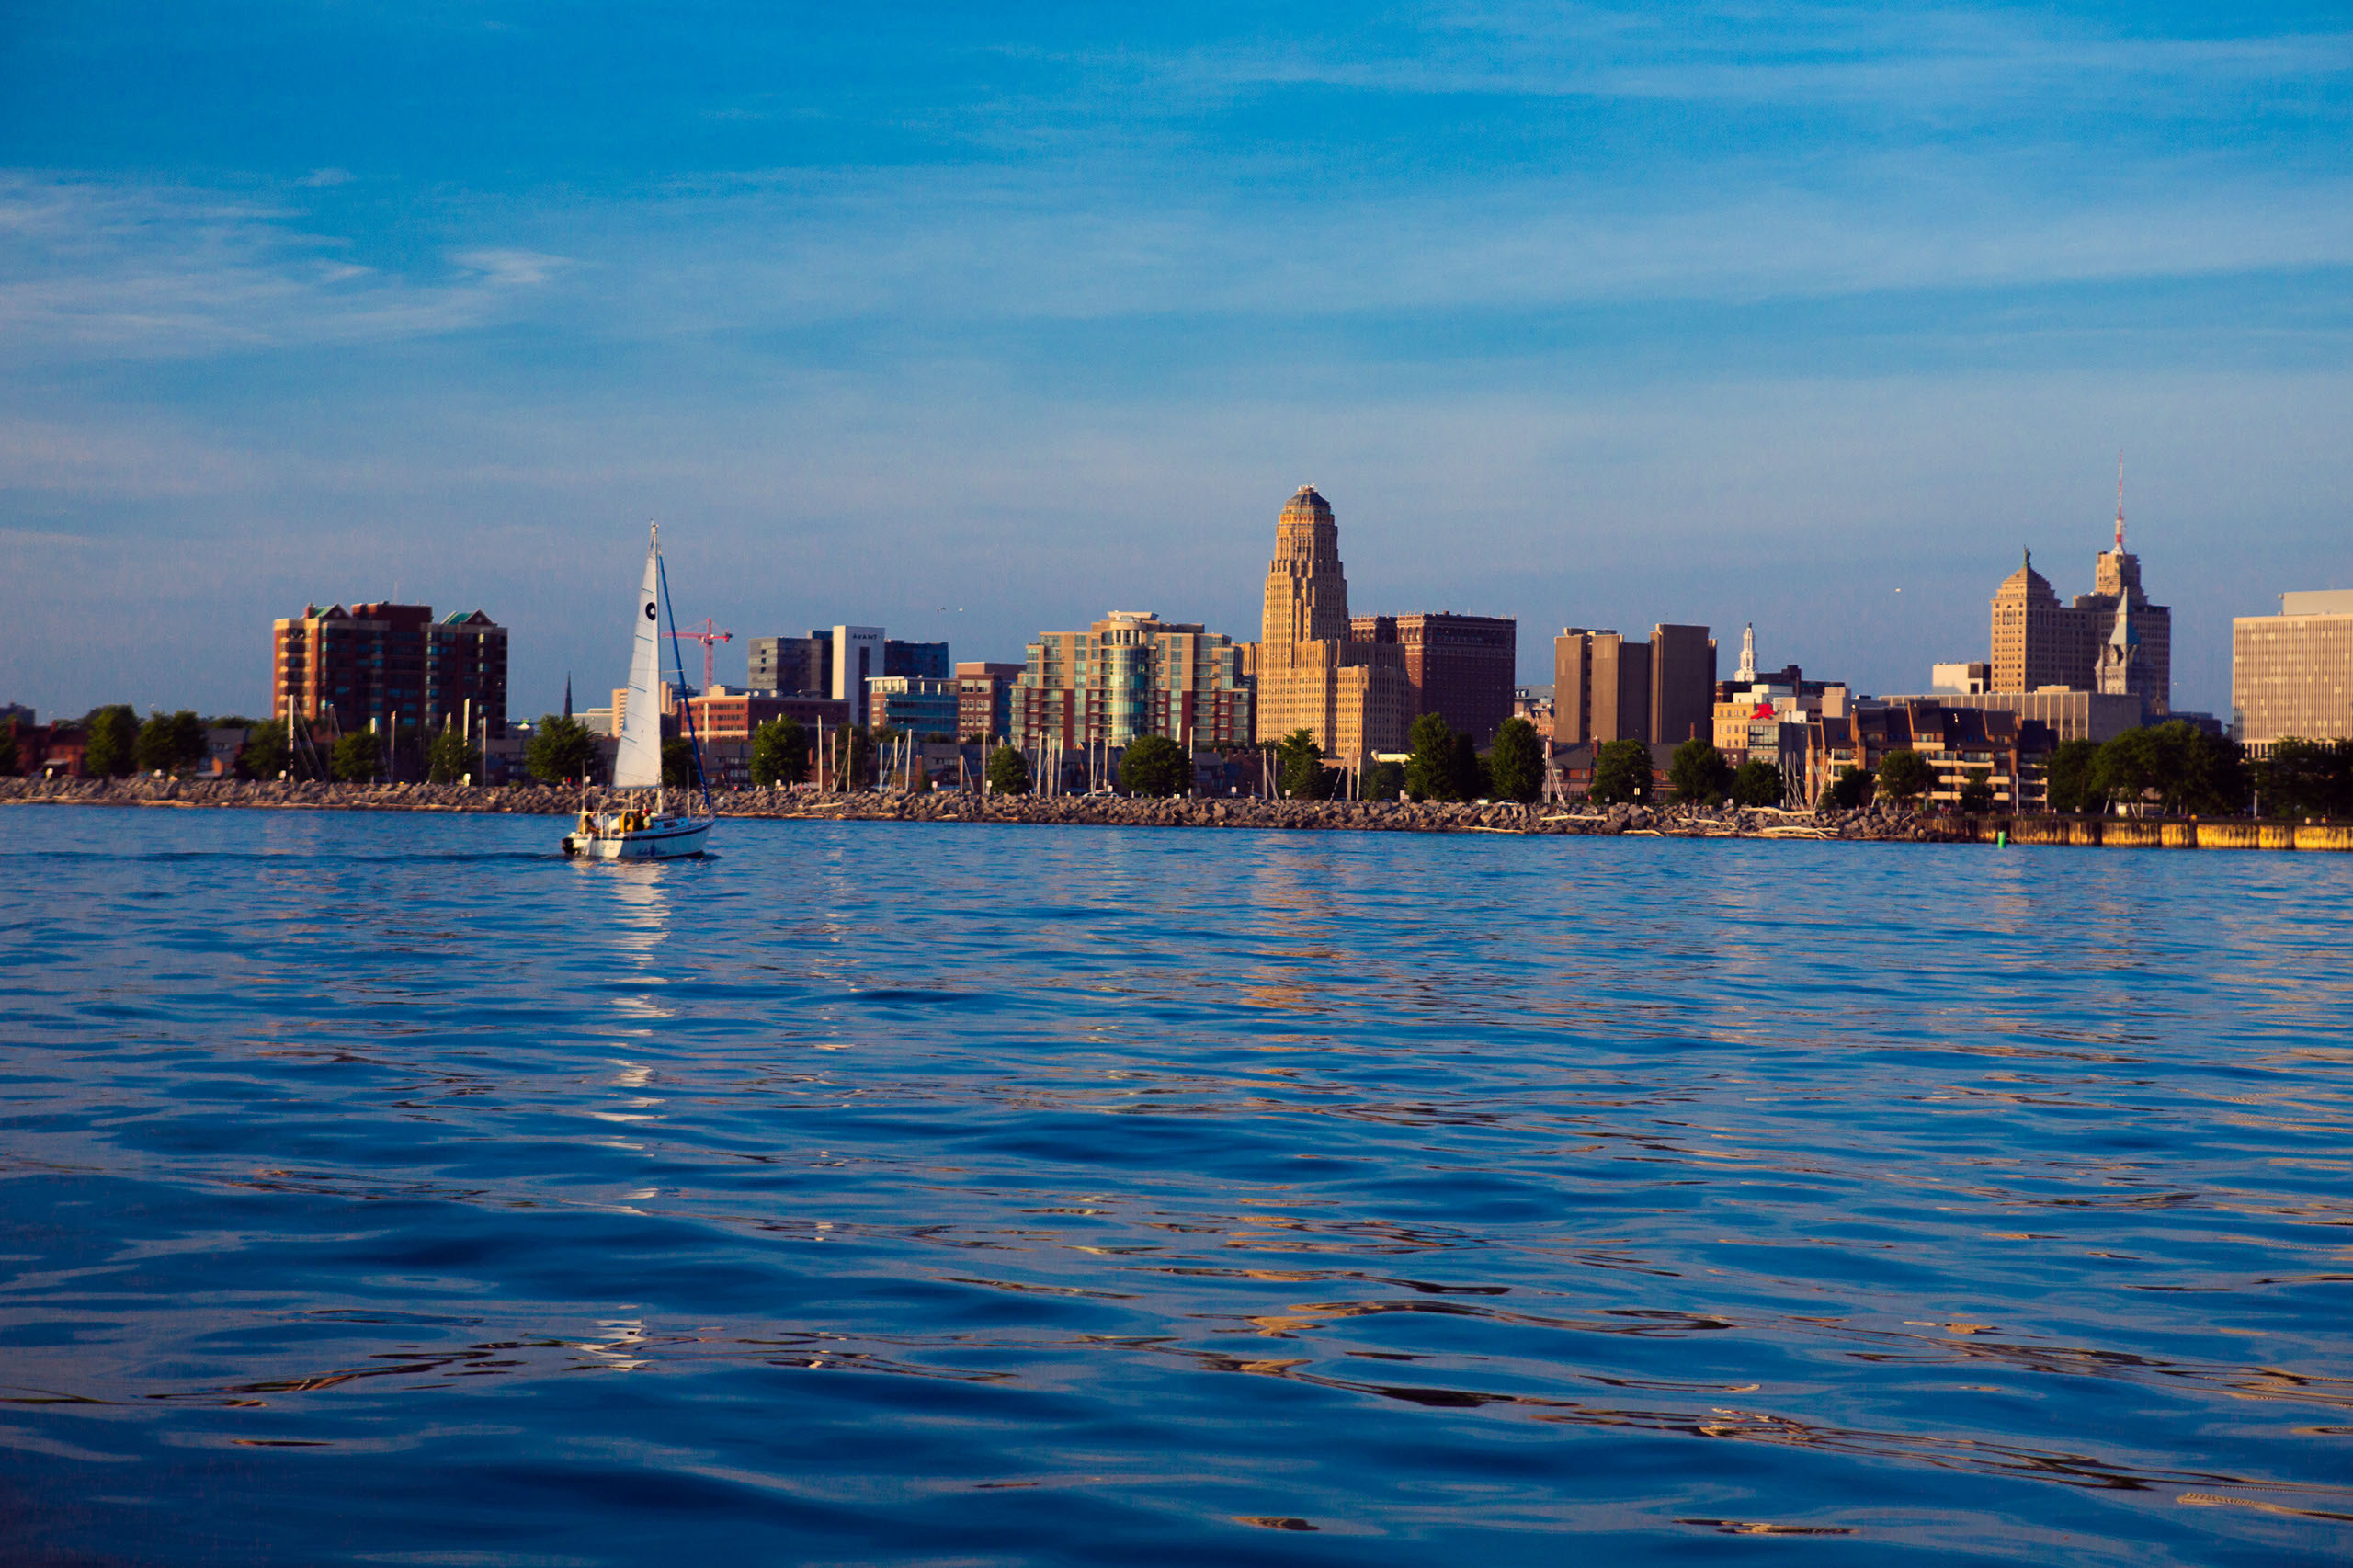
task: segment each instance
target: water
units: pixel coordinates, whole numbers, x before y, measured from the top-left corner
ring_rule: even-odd
[[[2353,1058],[2353,857],[745,822],[702,863],[583,868],[549,854],[561,824],[535,819],[28,809],[7,812],[0,1016],[0,1555],[14,1562],[267,1563],[1800,1562],[2279,1563],[2353,1557],[2353,1160],[2345,1084]]]

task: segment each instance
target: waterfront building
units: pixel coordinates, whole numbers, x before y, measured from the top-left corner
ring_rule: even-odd
[[[1050,740],[1071,749],[1092,745],[1124,746],[1145,733],[1166,736],[1188,750],[1245,745],[1252,740],[1254,705],[1241,645],[1196,623],[1165,622],[1151,612],[1113,611],[1085,631],[1045,632],[1027,648],[1028,659],[1007,693],[1007,733],[1021,747]]]
[[[695,695],[686,699],[698,740],[722,743],[748,742],[759,726],[775,719],[795,719],[808,731],[813,746],[819,723],[833,731],[849,723],[851,715],[847,702],[811,694],[781,694],[724,690],[713,693]],[[677,712],[678,706],[669,687],[665,687],[665,720]],[[665,735],[684,732],[673,722],[665,725]],[[621,706],[622,693],[616,693],[616,707]]]
[[[1659,624],[1647,642],[1630,642],[1614,631],[1568,627],[1554,641],[1554,738],[1564,745],[1629,739],[1674,744],[1711,734],[1716,691],[1717,646],[1705,626]]]
[[[1516,621],[1512,619],[1454,614],[1450,611],[1394,616],[1359,615],[1350,617],[1350,637],[1355,643],[1394,644],[1404,663],[1411,717],[1438,713],[1454,732],[1470,734],[1477,746],[1489,746],[1504,720],[1513,715],[1516,670]]]
[[[1250,660],[1256,683],[1256,733],[1268,744],[1305,728],[1326,756],[1354,763],[1377,753],[1402,751],[1416,709],[1400,645],[1355,640],[1334,514],[1327,501],[1310,484],[1300,488],[1282,509],[1264,591],[1261,638]]]
[[[887,728],[922,737],[937,734],[949,739],[957,738],[960,717],[959,684],[956,678],[888,674],[870,680],[870,728]]]
[[[2279,739],[2353,740],[2353,590],[2284,593],[2279,615],[2234,619],[2231,736],[2260,756]]]
[[[1850,766],[1874,775],[1887,753],[1906,748],[1918,751],[1928,763],[1933,781],[1922,803],[1933,808],[1957,807],[1961,789],[1982,770],[1994,795],[1996,811],[2040,810],[2045,802],[2047,762],[2060,739],[2049,726],[2005,709],[1955,706],[1939,699],[1908,699],[1857,707],[1843,715],[1820,715],[1807,721],[1802,789],[1796,792],[1799,802],[1813,803]]]
[[[370,730],[425,732],[470,721],[475,735],[503,736],[506,724],[507,631],[481,611],[460,612],[436,622],[430,606],[377,602],[307,608],[301,615],[273,622],[272,717],[282,721],[291,716],[333,735]]]
[[[1008,662],[967,661],[955,665],[959,692],[957,733],[960,738],[976,735],[991,738],[1007,737],[1012,732],[1012,692],[1026,665]]]
[[[2035,691],[1949,692],[1938,690],[1925,694],[1889,696],[1881,700],[1888,706],[1926,701],[1949,707],[2008,711],[2023,722],[2045,725],[2060,742],[2079,739],[2105,742],[2143,724],[2147,716],[2143,697],[2064,688],[2048,688]]]

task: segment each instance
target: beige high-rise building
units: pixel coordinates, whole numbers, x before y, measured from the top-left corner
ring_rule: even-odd
[[[1261,642],[1256,652],[1256,733],[1262,744],[1273,743],[1304,727],[1327,756],[1353,762],[1375,753],[1403,751],[1414,705],[1402,650],[1394,643],[1353,642],[1345,576],[1333,510],[1313,486],[1302,486],[1282,510],[1265,590]]]
[[[2283,594],[2280,615],[2234,619],[2232,734],[2260,756],[2278,741],[2289,737],[2315,741],[2353,739],[2353,590]]]
[[[2020,568],[2003,582],[1991,602],[1991,690],[2016,694],[2052,687],[2137,698],[2150,721],[2170,711],[2170,608],[2150,603],[2143,587],[2139,558],[2126,551],[2120,494],[2113,549],[2097,556],[2095,591],[2062,605],[2047,579],[2032,569],[2029,551]]]

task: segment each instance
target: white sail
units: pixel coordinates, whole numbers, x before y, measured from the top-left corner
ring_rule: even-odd
[[[658,533],[651,540],[634,623],[634,640],[630,676],[612,781],[616,789],[652,788],[661,785],[661,700],[659,689],[659,612],[657,601]]]

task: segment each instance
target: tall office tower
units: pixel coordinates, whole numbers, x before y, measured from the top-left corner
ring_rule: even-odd
[[[2286,593],[2278,616],[2237,618],[2234,621],[2232,736],[2261,755],[2279,739],[2353,740],[2353,590]]]
[[[1560,744],[1603,744],[1620,739],[1675,743],[1712,733],[1717,648],[1706,627],[1666,623],[1656,626],[1647,642],[1629,642],[1614,631],[1569,628],[1555,639],[1554,741]]]
[[[1359,643],[1394,643],[1402,657],[1409,689],[1409,718],[1432,712],[1442,716],[1453,731],[1471,734],[1478,746],[1491,744],[1503,722],[1513,715],[1516,676],[1516,622],[1510,619],[1435,612],[1396,616],[1352,616],[1351,637]]]
[[[1695,738],[1706,739],[1712,733],[1712,712],[1717,665],[1717,646],[1706,626],[1663,624],[1655,626],[1651,638],[1649,738],[1656,743],[1677,744]]]
[[[1256,653],[1256,733],[1261,742],[1275,742],[1302,728],[1309,732],[1324,755],[1353,762],[1373,754],[1402,751],[1413,713],[1413,699],[1402,651],[1394,645],[1353,641],[1345,579],[1333,509],[1313,486],[1302,486],[1282,510],[1265,589],[1261,642]]]
[[[2020,567],[2001,584],[1991,602],[1991,659],[1994,691],[2024,693],[2050,686],[2083,690],[2092,689],[2093,646],[2086,616],[2071,606],[2061,605],[2048,580],[2033,569],[2029,551]]]
[[[1651,705],[1650,647],[1646,642],[1628,643],[1617,631],[1572,627],[1554,639],[1554,741],[1561,744],[1603,744],[1622,739],[1647,740]]]
[[[2047,580],[2032,570],[2030,558],[2000,586],[1991,603],[1992,689],[1998,693],[2029,692],[2049,687],[2138,698],[2146,718],[2159,718],[2170,711],[2170,608],[2151,603],[2143,587],[2140,560],[2126,550],[2121,470],[2112,549],[2096,557],[2095,590],[2062,606]]]

